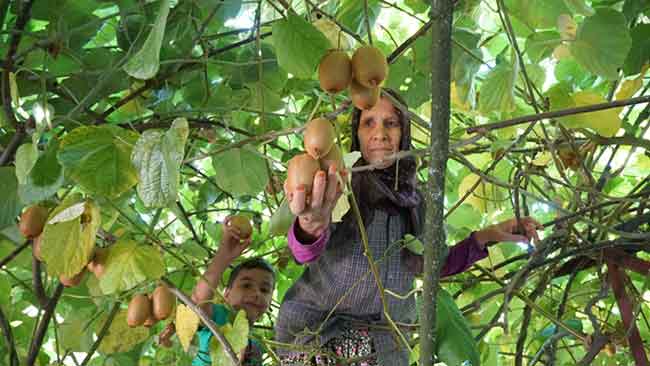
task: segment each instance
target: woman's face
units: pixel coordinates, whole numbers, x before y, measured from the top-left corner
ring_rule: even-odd
[[[382,97],[372,109],[362,111],[360,118],[358,130],[358,136],[362,155],[366,162],[373,164],[381,162],[386,157],[399,151],[401,136],[401,126],[398,114],[389,99]],[[382,169],[392,165],[393,161],[389,161],[381,164],[378,168]]]

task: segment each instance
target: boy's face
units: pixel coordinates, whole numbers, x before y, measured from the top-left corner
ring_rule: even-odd
[[[270,305],[273,291],[273,275],[269,272],[263,269],[257,268],[241,269],[231,286],[225,290],[224,296],[228,303],[236,310],[244,309],[250,322],[253,322],[259,319],[263,313],[267,311]]]

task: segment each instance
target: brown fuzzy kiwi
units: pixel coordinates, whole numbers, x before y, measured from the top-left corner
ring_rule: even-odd
[[[345,51],[337,50],[332,50],[323,57],[319,65],[319,80],[321,88],[325,91],[332,94],[336,94],[346,89],[348,86],[352,77],[352,66],[350,58]]]
[[[138,294],[133,297],[130,302],[128,307],[127,314],[127,323],[129,327],[134,327],[139,326],[144,324],[147,319],[151,316],[152,310],[151,302],[149,298],[144,294]]]
[[[43,261],[41,253],[41,247],[42,235],[38,235],[37,237],[33,239],[33,246],[32,250],[33,252],[33,256],[40,261]]]
[[[48,215],[48,211],[46,207],[35,205],[30,207],[22,213],[19,225],[19,229],[23,235],[28,238],[33,238],[41,234],[45,225]]]
[[[154,291],[152,295],[153,315],[158,320],[163,320],[168,318],[172,313],[174,308],[175,302],[175,297],[168,288],[168,287],[164,285],[159,285]]]
[[[379,99],[380,91],[380,87],[374,88],[368,88],[358,83],[354,78],[350,85],[350,95],[352,102],[356,108],[364,110],[370,109],[376,105]]]
[[[293,191],[301,185],[305,186],[306,195],[309,196],[311,192],[315,174],[321,169],[318,161],[314,159],[308,154],[304,153],[293,157],[288,163],[287,182],[287,188],[289,191]]]
[[[66,287],[74,287],[80,284],[86,272],[85,268],[81,272],[70,278],[60,274],[59,278],[60,282]]]
[[[149,328],[153,326],[158,323],[158,321],[153,314],[149,314],[151,315],[144,321],[143,326]]]
[[[380,50],[372,46],[363,46],[356,50],[352,57],[352,65],[354,77],[359,83],[367,88],[374,88],[379,87],[386,78],[388,73],[388,64],[386,58]]]
[[[334,144],[327,155],[321,158],[319,161],[321,169],[327,172],[331,165],[335,165],[337,172],[341,173],[345,168],[343,159],[342,154],[339,147],[335,144]]]
[[[93,259],[87,264],[87,269],[94,274],[97,278],[101,278],[104,274],[106,270],[105,265],[108,257],[109,251],[107,248],[96,248],[95,250]]]
[[[247,239],[252,235],[253,229],[249,219],[245,216],[241,215],[235,215],[230,217],[230,224],[236,227],[240,231],[242,239]]]
[[[307,153],[314,159],[319,159],[327,154],[333,145],[336,134],[333,126],[326,118],[315,118],[308,122],[305,127],[304,134],[304,146]]]

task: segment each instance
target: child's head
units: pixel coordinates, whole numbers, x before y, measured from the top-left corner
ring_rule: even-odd
[[[249,321],[253,322],[259,319],[263,313],[267,311],[270,305],[275,283],[275,273],[273,269],[267,262],[262,259],[252,259],[241,263],[234,268],[231,274],[224,293],[225,300],[236,310],[243,309],[246,311]]]

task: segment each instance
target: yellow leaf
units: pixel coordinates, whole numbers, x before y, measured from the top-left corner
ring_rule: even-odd
[[[332,48],[344,50],[351,50],[354,39],[350,36],[341,30],[341,29],[337,24],[330,20],[323,17],[313,22],[313,24],[318,30],[322,32],[329,41],[332,47]]]
[[[15,74],[10,72],[9,75],[9,80],[10,92],[12,101],[15,106],[19,106],[20,104],[20,97],[17,83]]]
[[[616,134],[620,128],[622,122],[619,116],[621,108],[614,108],[601,111],[577,114],[572,116],[564,117],[561,120],[563,125],[568,128],[588,128],[593,130],[605,137],[610,137]],[[576,107],[598,104],[607,102],[603,97],[593,92],[585,91],[581,91],[572,96],[573,102]]]
[[[570,14],[560,14],[557,19],[557,26],[562,40],[575,40],[577,32],[577,25],[575,21]]]
[[[347,195],[341,195],[338,200],[333,210],[332,215],[332,219],[334,223],[342,221],[342,217],[349,211],[350,207]]]
[[[490,194],[492,190],[489,184],[481,182],[475,190],[466,198],[464,202],[474,207],[478,211],[482,213],[487,212],[488,206],[488,200],[492,195]],[[458,189],[459,200],[461,199],[481,179],[478,175],[471,173],[463,179]]]
[[[626,99],[630,98],[643,87],[643,81],[644,71],[639,76],[634,79],[626,80],[622,83],[616,95],[616,100]]]
[[[177,305],[175,325],[177,334],[185,352],[188,352],[190,344],[197,330],[200,320],[198,316],[188,307],[182,304]]]
[[[468,112],[473,108],[468,101],[462,98],[458,89],[455,82],[452,82],[450,88],[450,98],[452,107],[457,110]]]
[[[542,167],[548,165],[552,160],[552,155],[549,151],[544,151],[536,156],[535,159],[531,162],[533,165]]]

